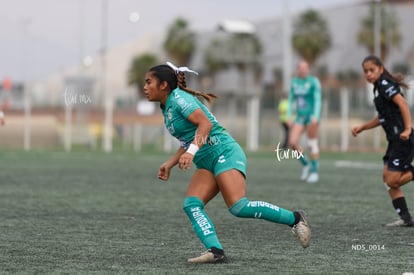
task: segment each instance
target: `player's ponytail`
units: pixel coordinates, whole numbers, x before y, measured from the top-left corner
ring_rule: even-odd
[[[199,91],[193,90],[187,87],[186,83],[185,76],[184,72],[178,72],[177,77],[178,83],[178,87],[183,90],[191,94],[202,97],[208,101],[210,103],[214,99],[218,97],[214,94],[210,93],[204,93]]]
[[[187,87],[185,76],[184,72],[189,72],[198,75],[198,73],[192,70],[191,70],[187,67],[177,67],[170,62],[167,62],[168,67],[169,66],[175,71],[177,79],[177,86],[181,89],[189,93],[199,97],[202,97],[210,103],[214,99],[218,96],[212,93],[204,93],[199,91],[193,90]]]

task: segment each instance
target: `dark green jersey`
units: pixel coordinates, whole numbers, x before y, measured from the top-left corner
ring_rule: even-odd
[[[234,142],[234,140],[230,135],[225,128],[220,125],[214,116],[203,103],[194,96],[178,88],[177,88],[171,92],[167,99],[165,106],[162,106],[165,126],[171,135],[178,139],[183,148],[187,149],[195,138],[202,138],[205,140],[197,140],[203,144],[203,145],[196,155],[199,158],[206,154],[211,146],[212,145],[225,144],[230,142]],[[208,138],[196,137],[197,125],[192,124],[187,118],[197,109],[201,109],[213,125]],[[207,144],[210,146],[203,146]]]

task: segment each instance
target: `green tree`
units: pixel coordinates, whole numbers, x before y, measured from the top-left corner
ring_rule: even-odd
[[[301,14],[294,24],[293,28],[292,41],[292,46],[294,50],[299,56],[305,60],[311,65],[323,54],[330,48],[331,44],[331,37],[327,22],[317,11],[311,10],[307,10]]]
[[[398,20],[394,13],[389,12],[385,9],[384,5],[380,4],[380,16],[381,20],[380,31],[380,56],[382,60],[386,59],[388,51],[391,46],[399,47],[401,42],[401,34],[399,30],[399,25]],[[361,20],[361,24],[357,36],[357,42],[361,45],[365,46],[369,53],[374,53],[375,45],[374,37],[376,5],[375,3],[371,4],[369,14]]]
[[[165,40],[163,45],[164,49],[169,57],[174,64],[178,66],[187,66],[196,48],[196,40],[195,33],[191,31],[188,27],[187,21],[181,18],[177,18],[168,28],[167,36]]]
[[[143,88],[145,83],[145,75],[149,68],[150,68],[158,64],[158,60],[156,56],[150,53],[144,53],[144,54],[134,57],[131,63],[128,73],[128,83],[129,85],[133,85],[137,88],[137,92],[138,94],[142,93]]]

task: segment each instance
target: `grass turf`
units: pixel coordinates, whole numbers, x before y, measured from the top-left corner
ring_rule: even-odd
[[[397,217],[381,180],[381,154],[360,154],[322,153],[320,183],[312,185],[299,181],[300,165],[295,159],[277,161],[274,152],[248,155],[248,199],[263,200],[288,209],[303,209],[307,212],[313,231],[311,247],[303,250],[287,226],[274,224],[260,220],[235,218],[227,210],[221,196],[217,197],[206,206],[206,210],[215,224],[220,239],[230,260],[227,265],[201,265],[187,264],[186,259],[197,255],[204,250],[196,237],[181,207],[183,196],[192,172],[174,169],[169,182],[160,182],[156,177],[158,167],[170,155],[120,153],[106,154],[98,152],[76,152],[68,154],[60,152],[16,152],[6,151],[1,153],[0,212],[0,273],[43,274],[251,274],[397,274],[414,270],[414,228],[385,228],[381,225]],[[404,188],[409,206],[414,207],[414,190],[410,184]]]

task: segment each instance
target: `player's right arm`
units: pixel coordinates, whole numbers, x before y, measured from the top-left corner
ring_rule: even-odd
[[[380,122],[378,117],[376,116],[371,120],[362,125],[358,126],[352,128],[352,135],[355,137],[360,133],[365,130],[368,130],[376,127],[380,125]]]
[[[175,154],[169,159],[160,166],[158,174],[158,179],[164,180],[164,181],[168,180],[170,173],[171,169],[177,164],[182,154],[186,152],[186,151],[183,147],[179,147],[179,148]]]
[[[412,126],[411,125],[411,116],[409,107],[406,101],[402,95],[399,93],[392,97],[392,101],[399,107],[403,120],[404,124],[404,129],[400,134],[400,138],[403,140],[408,140],[411,133]]]

